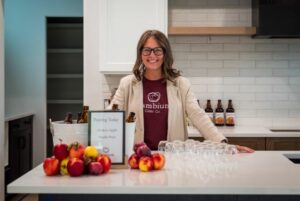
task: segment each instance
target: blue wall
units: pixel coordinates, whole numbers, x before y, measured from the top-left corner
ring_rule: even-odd
[[[5,117],[13,116],[18,114],[31,112],[35,113],[34,123],[33,158],[33,164],[36,165],[42,161],[46,152],[46,62],[46,17],[51,17],[56,16],[60,17],[73,16],[83,16],[83,0],[28,0],[24,1],[16,0],[6,0],[4,5],[5,9],[4,23],[5,29]]]

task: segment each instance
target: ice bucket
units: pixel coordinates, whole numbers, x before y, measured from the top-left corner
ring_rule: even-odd
[[[68,124],[63,121],[57,121],[51,122],[50,120],[50,130],[52,134],[53,140],[53,144],[55,144],[59,143],[61,138],[63,143],[68,144],[72,143],[77,141],[85,146],[89,145],[88,144],[88,123],[83,123],[77,124],[76,121],[73,121],[73,124]]]

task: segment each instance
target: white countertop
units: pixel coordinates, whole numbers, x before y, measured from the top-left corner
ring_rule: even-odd
[[[223,126],[225,127],[217,127],[220,132],[224,134],[225,137],[300,137],[300,129],[299,127],[295,128],[288,127],[284,128],[275,128],[277,127],[270,128],[259,126],[248,126],[250,127],[243,126],[227,127]],[[188,127],[188,133],[189,137],[202,137],[201,133],[195,128],[193,127]],[[272,129],[284,129],[289,130],[293,129],[295,130],[299,130],[299,132],[273,132],[269,130]]]
[[[167,165],[163,170],[144,173],[137,170],[123,169],[113,169],[107,174],[99,176],[83,176],[74,178],[67,176],[59,176],[49,177],[45,176],[41,165],[26,174],[15,181],[9,184],[7,189],[9,193],[24,193],[41,194],[39,193],[72,194],[249,194],[295,194],[300,195],[300,164],[294,164],[285,157],[282,153],[295,153],[300,154],[299,151],[258,151],[252,154],[239,154],[231,156],[227,154],[225,162],[207,161],[198,160],[196,157],[185,158],[177,156],[166,156],[167,160]]]
[[[18,119],[25,117],[34,115],[34,113],[32,112],[26,112],[28,113],[23,113],[10,116],[5,117],[5,122],[6,122]]]

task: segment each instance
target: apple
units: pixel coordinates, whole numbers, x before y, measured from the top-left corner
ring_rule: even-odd
[[[153,162],[152,158],[147,156],[144,156],[140,158],[139,163],[139,168],[142,172],[146,172],[152,170],[153,168]]]
[[[100,154],[96,159],[96,161],[101,163],[103,167],[103,173],[105,173],[109,172],[111,165],[111,160],[109,156],[104,154]]]
[[[92,158],[96,158],[98,155],[98,151],[96,147],[94,146],[87,146],[84,151],[84,156],[87,157]]]
[[[163,154],[159,153],[154,153],[153,155],[152,153],[153,166],[155,170],[159,170],[163,168],[165,164],[165,158]]]
[[[146,145],[142,145],[138,147],[136,153],[139,158],[145,156],[149,156],[149,157],[151,156],[151,152],[150,148]]]
[[[101,163],[99,162],[92,162],[91,163],[90,162],[88,167],[89,171],[89,174],[94,175],[100,175],[103,171],[103,167]]]
[[[128,162],[128,163],[132,170],[133,169],[138,169],[139,167],[139,160],[138,156],[134,153],[129,157]]]
[[[146,145],[147,147],[146,143],[142,142],[134,144],[133,150],[137,155],[137,149],[141,146]]]
[[[81,159],[75,158],[70,158],[67,165],[67,169],[70,176],[76,177],[77,176],[81,176],[83,174],[84,168],[84,163]]]
[[[63,175],[68,175],[67,165],[69,160],[69,158],[66,158],[62,160],[60,164],[60,174]]]
[[[58,160],[62,160],[68,157],[69,154],[68,149],[68,145],[61,142],[63,141],[60,139],[60,143],[55,145],[53,149],[53,153],[56,159],[57,158]]]
[[[52,157],[46,158],[43,163],[43,168],[46,175],[49,176],[57,175],[59,173],[60,167],[60,163],[58,159],[57,160],[54,156]]]
[[[84,153],[84,149],[85,151],[84,145],[77,143],[79,142],[75,142],[69,145],[69,157],[70,159],[74,158],[83,159]]]

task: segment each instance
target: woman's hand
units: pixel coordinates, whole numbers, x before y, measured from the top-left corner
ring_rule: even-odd
[[[236,147],[239,152],[246,153],[251,153],[255,152],[255,150],[245,146],[236,145]]]

